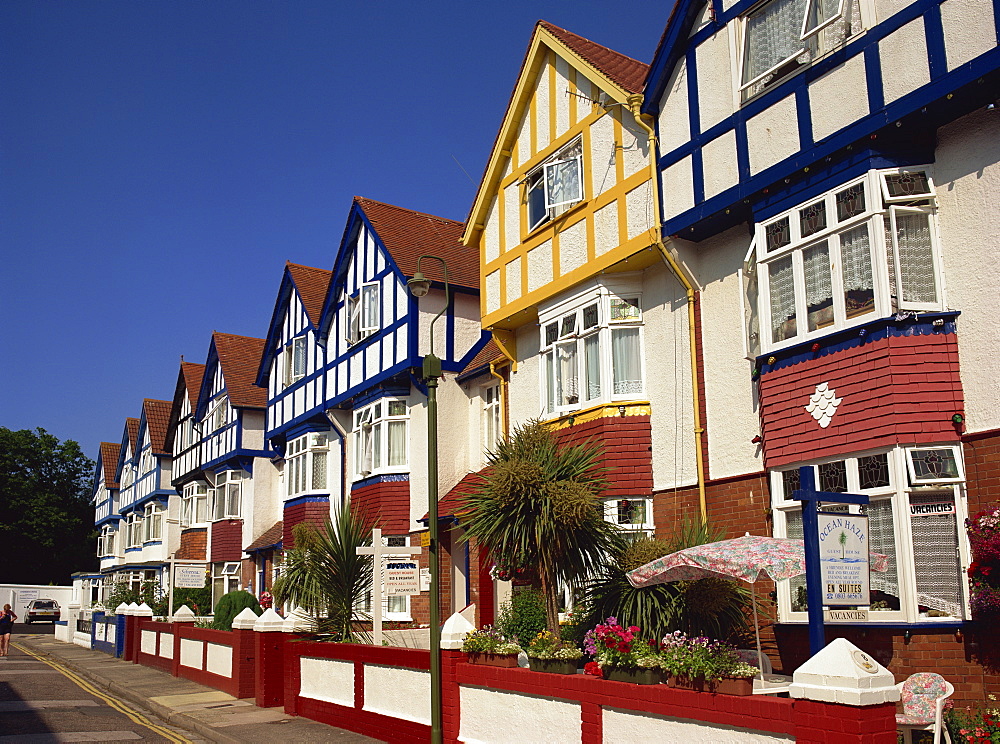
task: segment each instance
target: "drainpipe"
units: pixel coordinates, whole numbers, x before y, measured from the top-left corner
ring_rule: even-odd
[[[490,361],[489,366],[490,374],[499,380],[499,384],[498,388],[500,395],[499,403],[501,412],[501,417],[502,437],[506,440],[508,433],[507,388],[508,383],[506,379],[496,371],[495,363]]]
[[[656,154],[656,136],[654,130],[644,121],[640,112],[643,96],[636,94],[628,97],[627,103],[635,121],[647,134],[651,182],[654,222],[652,233],[655,246],[668,266],[682,285],[686,294],[688,317],[694,428],[697,477],[699,497],[700,518],[703,525],[707,520],[707,508],[705,488],[705,471],[703,461],[703,447],[702,436],[704,432],[701,419],[700,406],[701,393],[698,378],[698,367],[696,347],[695,298],[694,284],[667,248],[662,240],[659,189]]]

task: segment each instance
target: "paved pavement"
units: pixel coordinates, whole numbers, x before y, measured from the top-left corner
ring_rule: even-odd
[[[63,666],[100,690],[140,707],[175,729],[179,728],[195,734],[195,739],[227,743],[253,743],[272,744],[276,740],[300,742],[334,742],[338,744],[375,744],[378,740],[295,716],[286,715],[281,708],[258,708],[249,700],[239,700],[225,693],[161,671],[113,658],[103,653],[58,641],[52,635],[24,634],[15,629],[10,656],[0,660],[0,664],[31,659],[30,652]],[[62,738],[48,741],[68,741]]]

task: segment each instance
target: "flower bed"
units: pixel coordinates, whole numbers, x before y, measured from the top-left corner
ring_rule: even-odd
[[[550,631],[546,630],[537,634],[528,645],[526,652],[529,659],[529,665],[532,670],[561,674],[576,674],[578,667],[578,663],[584,654],[575,644],[561,639]]]
[[[522,649],[516,644],[508,640],[496,629],[490,626],[486,626],[481,629],[469,631],[463,639],[462,651],[467,652],[469,663],[510,668],[518,667],[518,655]]]
[[[977,620],[988,620],[1000,618],[1000,509],[980,512],[966,520],[973,560],[968,569],[970,588],[970,602],[973,615]]]

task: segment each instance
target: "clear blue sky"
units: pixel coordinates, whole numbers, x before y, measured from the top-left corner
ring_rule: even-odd
[[[648,63],[667,19],[670,4],[553,0],[493,2],[396,2],[160,0],[21,0],[0,5],[0,426],[16,429],[42,427],[61,439],[75,439],[94,458],[100,441],[120,441],[126,416],[139,416],[142,397],[171,399],[181,357],[204,363],[212,330],[259,337],[265,335],[285,260],[330,269],[354,194],[462,221],[476,189],[456,161],[478,182],[536,21],[541,18]]]

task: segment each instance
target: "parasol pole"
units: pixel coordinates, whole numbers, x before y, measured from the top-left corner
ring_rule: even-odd
[[[754,619],[756,646],[758,660],[758,664],[761,682],[763,683],[764,679],[763,674],[763,657],[761,648],[756,598],[755,595],[755,584],[751,584],[751,591]]]

